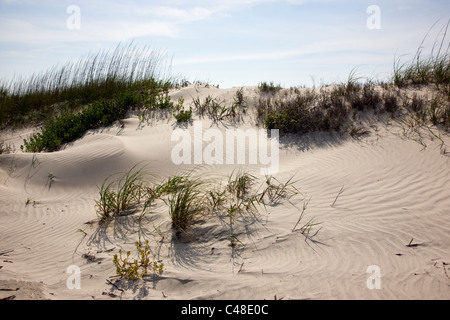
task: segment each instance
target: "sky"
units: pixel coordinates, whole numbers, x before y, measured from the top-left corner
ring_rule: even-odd
[[[160,1],[102,0],[79,1],[49,0],[38,1],[20,0],[0,0],[0,79],[9,79],[20,76],[24,77],[101,50],[113,50],[119,43],[126,44],[131,42],[138,47],[147,47],[166,54],[172,77],[207,82],[225,88],[256,85],[263,81],[276,83],[285,87],[322,85],[345,81],[353,70],[359,77],[383,80],[392,76],[394,59],[406,62],[412,59],[422,43],[425,52],[443,37],[443,31],[450,17],[450,0],[357,0],[193,0],[189,1],[171,0]]]

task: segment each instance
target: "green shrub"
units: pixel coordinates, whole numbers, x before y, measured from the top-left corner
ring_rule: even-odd
[[[184,99],[181,97],[180,96],[178,103],[175,108],[175,109],[178,113],[175,114],[175,112],[173,115],[177,121],[178,122],[187,122],[191,120],[192,114],[192,109],[190,106],[189,110],[184,110],[184,105],[183,107]]]
[[[169,110],[173,108],[173,102],[172,102],[170,97],[168,94],[168,92],[163,93],[165,94],[160,94],[158,97],[158,102],[157,100],[156,106],[158,109],[162,109]]]
[[[174,116],[178,123],[179,122],[187,122],[191,120],[192,114],[192,108],[189,108],[189,110],[181,110],[178,114],[174,114]]]
[[[264,126],[268,129],[279,129],[281,133],[304,133],[315,129],[320,126],[322,120],[313,118],[314,113],[312,108],[314,99],[314,94],[306,93],[283,99],[276,100],[271,106],[269,111],[266,114],[264,120]]]
[[[61,146],[65,143],[71,142],[82,137],[87,130],[95,128],[99,126],[109,126],[115,121],[124,117],[126,113],[127,109],[123,106],[113,102],[104,100],[106,101],[97,101],[87,106],[81,111],[77,113],[70,113],[62,114],[49,121],[41,128],[41,132],[39,132],[30,137],[28,141],[24,139],[24,144],[19,148],[26,152],[37,152],[46,151],[50,152],[59,150]]]
[[[141,96],[134,91],[130,90],[126,90],[126,91],[120,93],[116,99],[115,98],[116,103],[126,109],[131,109],[136,107],[141,104],[142,99]]]

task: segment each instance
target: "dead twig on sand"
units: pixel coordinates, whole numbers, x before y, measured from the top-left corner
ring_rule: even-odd
[[[341,194],[342,194],[344,190],[344,186],[342,186],[342,187],[338,193],[334,201],[334,202],[329,206],[334,207],[335,204],[337,200],[340,195]]]
[[[15,250],[11,249],[9,250],[5,250],[7,251],[0,252],[0,256],[5,255],[14,251]]]
[[[446,265],[444,261],[443,260],[442,264],[444,271],[445,276],[450,280],[450,278],[447,273],[445,266]]]
[[[238,273],[240,273],[243,267],[244,263],[244,261],[241,265],[239,271],[238,269]]]
[[[410,247],[416,247],[420,245],[421,244],[416,243],[412,243],[413,239],[414,238],[412,238],[409,243],[409,244],[405,246]]]

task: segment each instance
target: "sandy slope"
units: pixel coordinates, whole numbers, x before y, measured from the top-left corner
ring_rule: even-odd
[[[124,129],[117,126],[92,132],[59,152],[35,155],[18,152],[0,156],[0,298],[15,295],[17,299],[182,299],[310,299],[450,299],[449,265],[450,261],[450,157],[440,153],[441,142],[424,133],[425,148],[413,139],[404,137],[396,126],[373,122],[370,134],[358,140],[318,133],[295,139],[280,137],[280,163],[277,178],[283,182],[295,174],[297,188],[302,192],[281,204],[261,209],[257,220],[238,221],[234,230],[242,244],[235,248],[229,246],[228,230],[218,218],[208,218],[195,225],[191,232],[196,241],[174,241],[166,206],[159,204],[140,226],[133,216],[123,217],[105,229],[94,223],[86,223],[97,218],[94,205],[98,195],[98,187],[109,174],[127,170],[145,160],[156,181],[194,167],[198,175],[226,181],[227,175],[237,166],[227,165],[177,166],[171,160],[171,151],[175,143],[169,140],[176,121],[172,118],[160,118],[141,127],[136,116],[124,120]],[[137,238],[138,230],[144,233],[165,266],[164,274],[129,284],[120,281],[115,288],[106,281],[116,281],[112,257],[121,248],[130,249]],[[192,98],[212,95],[231,103],[235,89],[200,88],[189,87],[172,93],[173,100],[183,95],[188,106]],[[67,267],[75,265],[81,269],[81,289],[67,289]],[[371,277],[369,266],[377,266],[380,271],[380,288],[370,289]],[[312,228],[308,240],[298,229],[313,217],[319,224]],[[14,133],[4,137],[19,147],[23,134]],[[305,215],[295,232],[291,231],[300,216],[304,202],[309,200]],[[244,169],[262,179],[258,165],[249,165]],[[249,86],[245,93],[250,105],[257,94]],[[249,117],[239,128],[254,127]],[[342,186],[343,190],[333,208],[331,205]],[[450,136],[442,134],[445,145],[450,145]],[[209,128],[212,122],[203,118],[203,128]],[[217,127],[225,133],[226,126],[222,124]]]

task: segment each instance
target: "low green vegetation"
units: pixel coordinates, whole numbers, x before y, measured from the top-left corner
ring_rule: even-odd
[[[282,89],[281,85],[279,84],[275,85],[274,82],[265,82],[265,81],[258,84],[258,89],[261,94],[268,94],[272,95],[275,94]]]
[[[429,94],[419,95],[415,93],[406,91],[402,88],[386,84],[376,85],[370,80],[362,84],[351,78],[348,83],[315,89],[284,89],[274,95],[260,95],[256,105],[256,121],[268,129],[279,129],[281,134],[302,134],[317,131],[347,132],[353,137],[358,137],[368,132],[365,129],[354,124],[353,120],[358,113],[367,111],[378,115],[387,114],[393,119],[411,115],[420,119],[422,124],[427,123],[440,126],[448,131],[450,127],[450,98],[443,86],[427,88]]]
[[[175,234],[187,233],[190,227],[203,217],[227,217],[232,227],[236,218],[247,213],[254,217],[262,206],[278,204],[290,197],[299,193],[291,177],[284,184],[271,176],[266,176],[266,180],[257,188],[258,179],[245,171],[239,170],[231,173],[225,186],[219,183],[193,177],[193,172],[172,176],[156,184],[147,180],[148,174],[142,169],[138,169],[137,165],[126,172],[111,175],[107,177],[99,188],[99,198],[94,202],[100,223],[107,223],[124,214],[132,214],[140,212],[140,216],[148,214],[151,207],[159,200],[167,206],[170,220]]]
[[[230,121],[237,122],[242,119],[242,115],[246,113],[247,108],[246,101],[243,88],[239,88],[236,92],[235,96],[233,98],[233,102],[229,105],[222,101],[209,95],[205,98],[203,102],[198,97],[192,100],[196,114],[198,114],[200,118],[207,116],[215,122]]]
[[[120,106],[128,103],[120,99],[127,96],[117,97],[125,92],[131,92],[147,94],[156,90],[166,90],[173,85],[169,81],[162,80],[164,71],[164,55],[145,48],[138,48],[131,43],[125,46],[119,45],[114,51],[103,51],[80,58],[78,61],[56,66],[44,72],[34,74],[28,78],[16,78],[10,81],[0,83],[0,127],[36,124],[64,111],[71,112],[97,101],[116,99]]]
[[[87,130],[102,127],[106,127],[125,117],[128,111],[137,108],[156,108],[165,109],[174,107],[167,92],[174,85],[169,80],[163,80],[163,55],[147,49],[140,49],[131,44],[127,46],[119,46],[112,52],[102,52],[84,57],[75,62],[70,62],[53,68],[45,72],[36,74],[27,79],[17,78],[7,82],[0,83],[0,128],[35,125],[40,127],[39,131],[23,141],[21,149],[26,152],[57,151],[66,143],[73,141],[83,136]]]
[[[317,90],[311,89],[299,89],[295,88],[283,89],[272,82],[262,82],[258,87],[260,94],[256,107],[256,117],[258,122],[268,129],[279,129],[281,133],[287,133],[300,134],[315,131],[327,131],[348,132],[354,137],[358,137],[366,133],[365,129],[354,124],[352,120],[358,112],[369,111],[376,114],[388,113],[391,118],[400,118],[411,115],[423,124],[428,123],[439,126],[448,131],[450,127],[450,55],[447,35],[450,19],[442,28],[435,41],[428,56],[424,55],[424,43],[428,35],[424,38],[413,59],[408,63],[401,64],[399,60],[395,59],[392,79],[387,82],[376,82],[369,79],[364,82],[362,78],[356,76],[356,70],[351,71],[346,82],[336,85],[324,87]],[[408,92],[407,89],[417,90],[424,88],[429,94],[419,95]]]
[[[66,113],[55,117],[46,123],[41,129],[41,131],[33,135],[27,140],[25,138],[21,149],[26,152],[38,152],[45,151],[50,152],[59,150],[62,145],[82,137],[87,130],[102,126],[109,126],[115,121],[124,117],[127,107],[110,101],[101,101],[90,104],[81,111],[76,113]]]
[[[149,246],[149,241],[147,240],[142,243],[141,241],[137,241],[135,245],[137,253],[137,258],[131,259],[131,251],[127,251],[125,257],[122,256],[122,249],[119,250],[119,255],[115,254],[113,260],[113,262],[116,268],[116,273],[120,278],[124,278],[128,280],[141,279],[148,274],[149,271],[155,274],[161,274],[164,268],[164,264],[157,261],[155,257],[152,253]]]
[[[188,122],[191,120],[192,116],[192,107],[189,107],[189,110],[185,110],[184,107],[184,98],[180,97],[178,101],[178,104],[174,107],[176,113],[173,114],[174,118],[178,121],[176,122]]]

